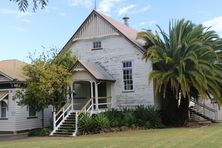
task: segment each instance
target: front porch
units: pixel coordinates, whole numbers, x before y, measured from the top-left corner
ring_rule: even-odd
[[[92,105],[91,113],[94,113],[104,111],[111,108],[111,103],[112,99],[110,91],[110,83],[105,81],[95,82],[97,81],[84,81],[81,80],[73,82],[72,89],[74,93],[71,99],[73,99],[73,110],[76,111],[80,111],[80,110],[85,108],[84,106],[88,105],[90,102],[90,105]]]
[[[89,113],[90,115],[106,111],[112,107],[112,95],[111,90],[112,86],[115,81],[103,68],[96,64],[89,63],[87,62],[77,61],[75,65],[73,66],[72,71],[72,75],[71,79],[73,84],[70,86],[71,90],[71,94],[67,98],[67,103],[58,111],[53,113],[53,125],[54,129],[51,135],[66,135],[75,136],[78,131],[78,125],[79,115],[82,113]]]

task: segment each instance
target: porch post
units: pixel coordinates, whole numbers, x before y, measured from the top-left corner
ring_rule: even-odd
[[[73,97],[73,81],[70,88],[71,88],[71,101],[72,107],[71,105],[71,110],[74,110],[74,105],[73,100],[74,102]]]
[[[99,110],[98,101],[98,85],[95,81],[95,100],[96,106],[96,110]]]
[[[93,83],[94,82],[90,81],[91,94],[91,98],[95,97],[94,96],[93,91]]]

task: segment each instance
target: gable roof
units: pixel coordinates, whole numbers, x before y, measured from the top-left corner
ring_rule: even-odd
[[[74,65],[72,69],[73,69],[79,64],[89,72],[96,80],[109,81],[115,81],[115,80],[105,69],[98,65],[98,63],[88,62],[80,60],[77,60],[77,61]]]
[[[134,45],[142,52],[146,51],[145,50],[141,44],[137,41],[137,34],[138,32],[134,29],[110,17],[98,12],[95,10],[94,9],[80,26],[74,34],[65,45],[61,51],[60,50],[59,54],[70,47],[72,45],[72,41],[77,33],[80,31],[88,19],[94,14],[95,14],[101,18],[106,22],[109,24],[122,35],[130,42]]]
[[[129,26],[126,25],[110,17],[96,11],[94,11],[98,14],[104,19],[108,22],[117,30],[125,37],[131,42],[137,46],[142,52],[144,52],[144,48],[138,43],[137,38],[138,31],[137,31]]]
[[[25,74],[24,76],[23,70],[24,66],[28,65],[24,62],[17,60],[2,60],[4,61],[0,61],[0,73],[8,78],[12,80],[23,81],[27,80],[26,79]]]

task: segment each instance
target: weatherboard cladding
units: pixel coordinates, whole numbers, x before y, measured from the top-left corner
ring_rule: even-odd
[[[137,39],[137,34],[138,32],[134,29],[122,23],[117,21],[110,17],[98,12],[94,10],[90,13],[90,14],[81,25],[74,34],[69,40],[60,52],[64,52],[69,49],[72,45],[73,41],[75,41],[79,39],[90,38],[94,38],[106,35],[122,35],[131,43],[138,49],[143,53],[145,50],[142,45]],[[91,26],[88,24],[94,24],[90,29],[87,27]]]

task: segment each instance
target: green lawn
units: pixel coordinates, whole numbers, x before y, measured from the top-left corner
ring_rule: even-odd
[[[123,148],[140,147],[183,147],[204,147],[208,148],[211,147],[215,148],[218,147],[222,147],[222,124],[216,124],[209,127],[191,128],[178,128],[160,129],[148,130],[132,131],[113,133],[92,135],[88,136],[82,136],[71,138],[44,137],[36,138],[30,138],[22,140],[0,142],[0,148],[26,148],[24,147],[33,148],[54,148],[58,147],[60,148],[67,147],[71,148],[72,147],[77,147],[84,148],[82,147],[95,148],[103,147],[110,148],[119,147]]]

